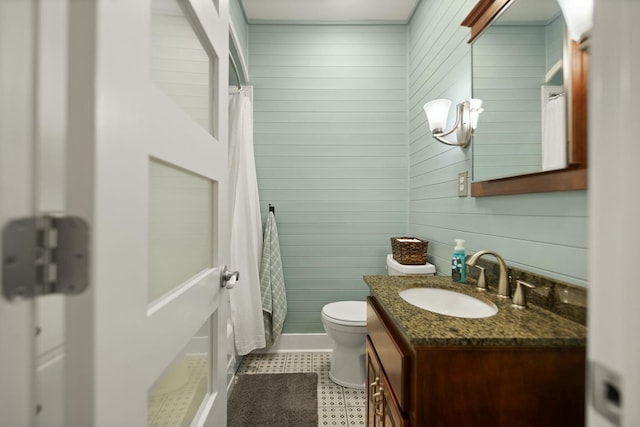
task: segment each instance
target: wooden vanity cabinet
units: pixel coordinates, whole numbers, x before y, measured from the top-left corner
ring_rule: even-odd
[[[366,359],[368,378],[367,403],[367,426],[459,427],[463,426],[484,427],[585,427],[585,347],[469,346],[411,346],[375,297],[369,296],[367,307],[367,332]]]

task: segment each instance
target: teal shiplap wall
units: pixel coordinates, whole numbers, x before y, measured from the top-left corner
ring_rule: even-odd
[[[542,134],[541,129],[542,107],[540,86],[545,85],[562,85],[562,69],[550,83],[545,81],[548,72],[562,57],[564,23],[560,14],[553,21],[537,25],[533,23],[513,25],[507,24],[491,25],[472,46],[473,64],[473,96],[483,100],[482,126],[478,127],[474,135],[473,156],[473,178],[479,180],[542,171]]]
[[[428,100],[444,97],[458,101],[471,97],[471,61],[468,29],[459,25],[475,4],[476,0],[422,0],[408,27],[409,118],[410,182],[410,204],[409,233],[429,240],[429,260],[435,264],[439,274],[449,274],[451,254],[455,238],[464,238],[468,252],[489,249],[499,252],[510,265],[582,286],[587,286],[586,269],[586,203],[587,195],[585,191],[475,198],[457,198],[457,173],[467,170],[471,171],[471,149],[448,147],[435,141],[429,133],[421,106]]]
[[[548,70],[552,68],[557,61],[562,60],[563,54],[564,21],[562,15],[559,15],[546,26],[545,25],[546,48],[546,69]]]
[[[244,12],[240,4],[240,0],[230,0],[230,14],[231,20],[239,42],[240,48],[245,56],[245,61],[247,58],[249,46],[248,43],[248,35],[249,27],[246,21],[245,17]]]
[[[475,131],[473,143],[473,179],[481,180],[540,171],[542,167],[541,96],[541,86],[545,81],[547,55],[545,25],[496,25],[487,29],[473,45],[473,97],[482,99],[485,111],[481,116],[482,125]]]
[[[457,172],[471,171],[473,150],[447,147],[430,138],[422,107],[426,101],[444,96],[458,102],[471,96],[471,60],[467,29],[458,25],[475,4],[474,0],[423,0],[409,25],[379,26],[248,25],[248,46],[251,80],[254,90],[256,167],[264,217],[268,203],[275,204],[290,308],[284,332],[321,332],[320,310],[326,302],[364,298],[368,291],[362,281],[362,274],[385,274],[384,258],[389,249],[389,236],[410,234],[429,239],[429,259],[441,274],[448,275],[453,239],[464,238],[469,252],[490,248],[502,254],[510,265],[586,287],[586,191],[478,198],[457,198]]]
[[[385,257],[390,251],[389,237],[406,233],[408,213],[408,189],[406,25],[249,25],[249,44],[250,82],[254,87],[254,146],[260,196],[264,217],[269,203],[275,205],[288,301],[288,313],[284,332],[323,332],[320,315],[323,304],[341,300],[364,300],[369,291],[362,279],[363,274],[385,274]]]

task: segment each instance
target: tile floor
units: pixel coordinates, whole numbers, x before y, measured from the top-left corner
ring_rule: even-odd
[[[342,387],[332,382],[329,378],[329,364],[330,352],[306,352],[298,353],[251,354],[244,357],[237,374],[317,372],[318,376],[318,427],[343,426],[365,426],[366,420],[366,392],[362,390],[356,390]]]

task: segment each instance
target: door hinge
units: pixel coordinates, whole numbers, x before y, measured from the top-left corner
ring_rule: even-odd
[[[30,298],[38,295],[57,294],[79,294],[87,288],[89,280],[89,228],[87,222],[77,217],[61,217],[43,216],[13,220],[4,227],[2,234],[2,282],[3,296],[10,301],[17,297]]]

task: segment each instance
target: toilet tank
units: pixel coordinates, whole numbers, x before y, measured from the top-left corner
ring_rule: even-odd
[[[386,267],[388,275],[392,276],[407,275],[435,275],[435,266],[429,263],[424,264],[420,265],[405,265],[401,264],[394,259],[393,258],[392,254],[388,254],[386,261]]]

